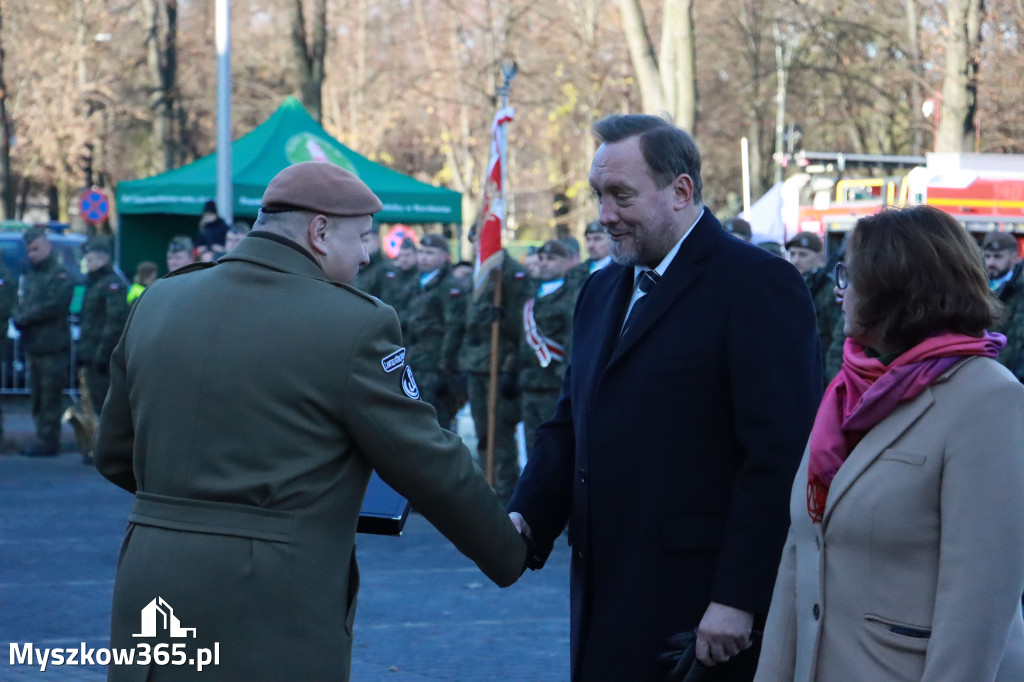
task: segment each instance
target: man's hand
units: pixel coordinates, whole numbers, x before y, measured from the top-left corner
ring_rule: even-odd
[[[517,512],[509,512],[509,518],[520,534],[527,546],[527,555],[524,569],[537,570],[543,567],[546,557],[541,555],[533,541],[530,527],[521,514]]]
[[[751,634],[754,617],[752,613],[718,603],[712,602],[707,609],[697,629],[696,656],[701,663],[709,667],[725,662],[752,645]]]

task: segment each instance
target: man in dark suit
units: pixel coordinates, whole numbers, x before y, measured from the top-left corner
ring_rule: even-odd
[[[750,680],[759,654],[753,632],[766,615],[788,522],[788,495],[821,394],[820,359],[813,307],[806,287],[793,266],[761,249],[730,237],[701,202],[700,155],[688,134],[655,116],[610,116],[594,126],[602,143],[593,160],[590,181],[600,202],[600,220],[612,238],[615,263],[591,275],[580,292],[575,313],[571,360],[554,418],[539,427],[536,445],[509,507],[514,523],[536,543],[532,567],[541,565],[568,520],[571,561],[571,651],[573,680],[664,680],[658,661],[670,635],[697,629],[696,658],[710,667],[706,680]]]

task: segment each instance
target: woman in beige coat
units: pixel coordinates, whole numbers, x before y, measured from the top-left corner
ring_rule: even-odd
[[[766,627],[756,681],[890,682],[900,680],[946,680],[953,682],[1024,679],[1024,623],[1021,612],[1024,565],[1024,387],[993,360],[1006,339],[986,332],[997,312],[975,244],[954,219],[934,209],[919,207],[885,212],[859,220],[850,238],[845,265],[837,268],[837,295],[843,299],[847,337],[842,370],[826,391],[791,495],[791,522]]]

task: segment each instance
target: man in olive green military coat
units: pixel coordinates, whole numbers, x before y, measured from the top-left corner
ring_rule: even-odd
[[[85,374],[93,409],[99,413],[108,390],[110,357],[119,339],[128,314],[127,287],[120,275],[113,269],[109,242],[97,238],[87,244],[85,258],[88,282],[82,301],[80,316],[80,334],[77,349],[78,364]]]
[[[70,369],[71,336],[68,317],[74,286],[70,273],[55,257],[52,244],[42,229],[32,229],[25,233],[26,251],[30,266],[24,275],[22,293],[18,306],[13,315],[14,325],[20,332],[28,363],[33,414],[38,441],[26,447],[23,451],[27,456],[49,456],[59,454],[61,418],[64,407],[63,391],[67,388]]]
[[[520,378],[522,418],[528,455],[532,449],[537,427],[552,417],[564,379],[566,364],[571,353],[572,320],[579,283],[571,279],[568,272],[570,268],[569,254],[559,240],[551,240],[542,245],[538,252],[539,285],[534,296],[525,303],[522,314],[523,338],[520,348]]]
[[[457,352],[467,295],[465,282],[452,275],[447,239],[438,234],[427,234],[422,239],[417,253],[418,277],[409,285],[405,295],[405,309],[403,323],[408,362],[415,365],[422,399],[427,400],[435,407],[439,424],[449,430],[457,410],[456,395],[460,393],[457,384]]]
[[[13,277],[5,264],[0,258],[0,320],[4,324],[0,332],[0,362],[3,362],[7,355],[8,342],[7,325],[17,300],[18,290],[17,280]],[[0,411],[0,452],[12,450],[16,446],[4,440],[3,435],[3,426],[2,411]]]
[[[490,381],[491,335],[492,319],[499,318],[498,368],[499,372],[494,440],[494,489],[503,501],[509,500],[519,477],[518,452],[515,440],[515,430],[521,416],[518,380],[519,351],[522,335],[522,309],[533,285],[523,266],[503,250],[502,266],[487,273],[483,281],[477,284],[466,302],[465,323],[459,355],[459,369],[466,375],[468,396],[477,439],[480,464],[484,467],[488,438],[488,389]],[[502,279],[502,303],[498,311],[494,311],[493,300],[494,283],[499,275]],[[478,248],[478,235],[474,229],[469,235],[474,248]]]
[[[96,466],[104,476],[137,496],[118,564],[113,596],[112,647],[170,642],[158,626],[155,638],[139,640],[141,610],[169,606],[182,628],[195,628],[194,638],[172,640],[188,648],[218,648],[219,666],[204,672],[217,681],[290,680],[348,680],[359,577],[353,545],[360,505],[373,469],[499,585],[512,584],[524,568],[526,547],[457,436],[438,427],[432,408],[419,399],[413,371],[406,361],[395,311],[348,285],[367,256],[360,240],[382,203],[356,176],[330,163],[306,162],[283,169],[268,186],[256,226],[234,251],[216,263],[196,264],[152,284],[135,305],[111,360],[111,385],[98,432]],[[109,680],[203,679],[187,666],[110,666]]]

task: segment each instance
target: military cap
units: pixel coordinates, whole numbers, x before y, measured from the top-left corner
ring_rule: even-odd
[[[587,225],[584,231],[584,235],[588,234],[605,232],[605,228],[599,221],[595,220],[587,224]]]
[[[993,251],[1012,250],[1016,251],[1017,247],[1017,240],[1012,234],[1005,232],[998,232],[994,231],[986,234],[982,243],[982,249],[986,251]]]
[[[275,213],[300,210],[342,217],[371,215],[383,209],[382,203],[366,184],[354,174],[332,163],[309,161],[287,166],[272,179],[263,196],[261,210],[265,213]]]
[[[761,248],[772,253],[777,256],[782,256],[782,245],[777,242],[773,241],[763,241],[756,244]]]
[[[574,237],[565,237],[558,240],[567,250],[567,255],[571,253],[580,254],[580,245],[578,240]]]
[[[750,223],[743,219],[737,217],[726,220],[722,227],[727,231],[746,240],[750,239],[752,235],[752,229]]]
[[[426,234],[420,241],[420,246],[441,249],[447,252],[448,250],[448,242],[441,234]]]
[[[412,237],[405,237],[400,244],[400,250],[416,250],[417,247],[416,242]]]
[[[539,254],[545,254],[550,256],[561,257],[563,258],[568,257],[569,253],[564,243],[560,240],[549,240],[540,247],[537,252]]]
[[[94,238],[86,243],[83,250],[86,253],[96,252],[103,253],[109,256],[112,252],[110,244],[106,239],[98,238]]]
[[[787,250],[793,248],[801,248],[808,249],[819,254],[823,248],[822,241],[818,235],[811,232],[803,231],[798,233],[791,239],[784,244]]]
[[[204,203],[203,209],[203,213],[210,213],[217,214],[217,206],[215,200],[209,200]]]
[[[35,227],[27,229],[24,233],[24,240],[26,244],[29,244],[37,239],[41,237],[47,237],[46,229]]]

